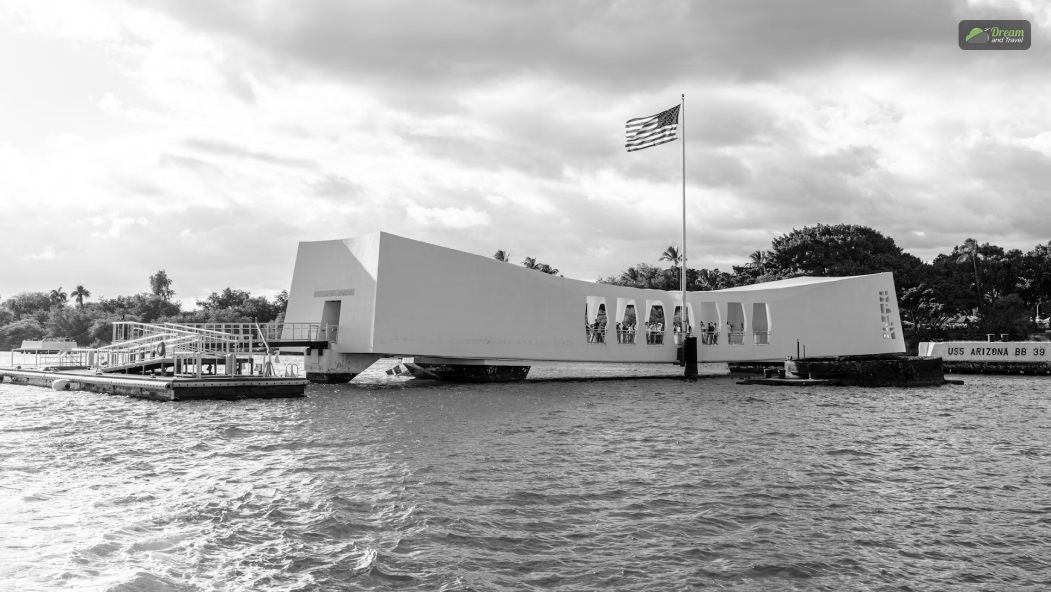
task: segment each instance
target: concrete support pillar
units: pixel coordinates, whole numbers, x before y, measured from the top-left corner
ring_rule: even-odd
[[[694,378],[698,376],[697,361],[698,357],[697,342],[697,338],[692,336],[685,339],[683,351],[685,366],[685,377],[690,378]]]
[[[318,350],[312,350],[304,358],[304,362],[307,380],[317,383],[344,383],[348,382],[383,356],[375,354],[346,354],[334,352],[330,349]]]

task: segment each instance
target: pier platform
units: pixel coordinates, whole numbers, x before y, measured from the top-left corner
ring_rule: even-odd
[[[72,372],[49,372],[45,371],[0,369],[0,379],[11,383],[52,388],[59,386],[61,390],[86,391],[165,401],[212,399],[277,398],[304,397],[308,379],[293,377],[235,376],[211,376],[199,378],[188,376],[151,377],[145,376]]]

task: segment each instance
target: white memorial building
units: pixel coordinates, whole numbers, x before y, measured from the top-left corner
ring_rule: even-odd
[[[484,367],[526,365],[531,361],[675,363],[683,337],[677,322],[682,304],[681,292],[629,288],[559,277],[492,259],[380,232],[351,239],[299,243],[285,322],[290,323],[321,323],[327,327],[328,348],[309,350],[305,362],[309,378],[345,382],[383,356],[397,356],[423,363]],[[693,336],[698,337],[697,362],[778,361],[797,356],[803,347],[807,356],[903,353],[905,349],[891,272],[862,276],[834,278],[802,277],[716,291],[686,292],[687,320]]]

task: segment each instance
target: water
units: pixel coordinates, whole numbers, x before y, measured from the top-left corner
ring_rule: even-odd
[[[385,376],[382,364],[349,386],[311,386],[304,400],[166,403],[0,384],[0,589],[144,591],[249,590],[682,590],[700,587],[733,590],[1044,590],[1051,587],[1051,417],[1048,400],[1051,377],[964,376],[967,385],[913,390],[739,386],[727,376],[682,382],[675,367],[543,364],[532,375],[550,378],[664,373],[668,379],[550,380],[503,385],[438,385]]]

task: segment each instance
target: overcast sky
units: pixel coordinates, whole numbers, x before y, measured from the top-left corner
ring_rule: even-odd
[[[120,0],[0,0],[0,296],[83,284],[96,298],[147,291],[149,275],[164,267],[187,310],[199,298],[228,286],[270,296],[290,285],[297,242],[352,237],[380,230],[486,256],[504,248],[516,263],[529,255],[581,280],[613,274],[679,243],[681,184],[680,142],[628,154],[624,149],[624,121],[674,107],[685,92],[688,252],[692,266],[729,268],[786,231],[820,223],[865,223],[925,260],[970,238],[1025,250],[1051,239],[1051,3],[1041,0],[553,1]],[[956,41],[960,19],[1029,19],[1035,38],[1029,51],[960,51]]]

